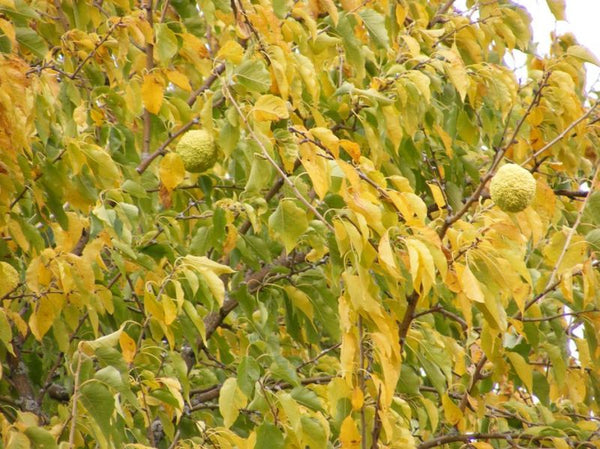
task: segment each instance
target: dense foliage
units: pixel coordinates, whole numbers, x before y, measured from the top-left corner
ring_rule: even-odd
[[[600,275],[598,265],[600,206],[598,183],[600,120],[595,93],[586,93],[584,64],[598,61],[570,35],[555,36],[549,56],[539,56],[531,38],[530,13],[508,0],[468,1],[460,12],[452,0],[273,0],[0,0],[0,443],[1,448],[206,448],[275,449],[476,447],[600,447]],[[520,213],[504,212],[489,199],[489,180],[506,163],[520,164],[537,180],[534,202]],[[187,173],[175,146],[186,131],[200,129],[211,134],[219,150],[217,164],[202,173]],[[564,1],[547,0],[557,19],[564,15]]]

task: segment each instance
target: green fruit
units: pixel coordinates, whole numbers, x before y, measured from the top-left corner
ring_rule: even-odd
[[[5,262],[0,262],[0,298],[1,298],[16,288],[19,283],[19,276],[17,270],[9,264]]]
[[[204,130],[192,130],[185,133],[179,141],[176,147],[176,152],[182,159],[185,168],[188,172],[199,173],[209,169],[217,162],[217,148],[214,142],[212,135],[208,132]]]
[[[492,199],[500,209],[506,212],[518,212],[523,210],[531,204],[535,195],[536,189],[536,181],[529,171],[516,164],[506,164],[499,169],[493,178],[490,184],[490,193]]]
[[[589,246],[592,251],[600,251],[600,229],[594,229],[585,235],[585,239]]]

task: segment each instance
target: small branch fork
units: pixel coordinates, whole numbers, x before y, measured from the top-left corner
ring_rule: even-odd
[[[591,188],[579,210],[577,217],[566,239],[561,252],[544,290],[533,298],[524,306],[523,311],[520,311],[513,316],[513,319],[522,321],[525,312],[535,304],[539,302],[560,285],[561,279],[556,280],[559,267],[563,260],[572,238],[581,220],[582,214],[594,188],[600,168],[600,166],[595,169],[591,183]],[[468,402],[468,397],[471,393],[476,383],[482,378],[481,373],[484,366],[488,359],[484,353],[475,367],[469,387],[463,396],[459,406],[460,410],[464,410]],[[578,270],[571,275],[581,275],[584,270]],[[598,263],[596,260],[593,265],[597,267]],[[512,322],[509,322],[508,327],[512,326]]]
[[[157,150],[152,153],[145,156],[135,170],[141,175],[157,157],[162,156],[166,154],[166,149],[174,140],[187,131],[193,126],[199,123],[199,117],[194,117],[193,119],[183,125],[164,142],[160,146]],[[211,75],[207,77],[202,86],[192,93],[186,102],[191,106],[200,95],[211,87],[212,85],[225,70],[225,64],[221,64],[216,67]]]
[[[272,157],[262,142],[254,132],[247,120],[240,107],[231,94],[228,88],[224,87],[223,91],[227,98],[235,108],[248,131],[252,137],[262,150],[262,154],[276,170],[284,181],[290,188],[298,200],[302,202],[318,219],[322,221],[331,232],[334,232],[333,227],[309,201],[301,194],[282,168],[277,163]]]
[[[479,200],[487,183],[494,175],[503,157],[507,151],[514,142],[516,137],[520,131],[526,119],[531,113],[533,109],[539,102],[542,96],[542,91],[546,86],[551,72],[546,72],[542,78],[531,102],[526,111],[517,124],[510,139],[498,150],[488,171],[482,178],[476,189],[468,199],[460,210],[454,215],[447,217],[439,231],[440,238],[443,238],[450,227],[467,213],[472,204]]]

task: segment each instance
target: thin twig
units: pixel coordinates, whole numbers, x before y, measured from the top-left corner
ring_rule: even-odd
[[[584,120],[589,117],[598,105],[596,102],[587,112],[573,122],[566,128],[561,133],[539,150],[532,155],[527,158],[521,165],[524,165],[531,161],[536,159],[551,147],[561,140],[576,126]]]
[[[269,153],[263,143],[254,132],[247,120],[240,107],[231,94],[228,88],[224,87],[223,91],[228,99],[235,108],[248,131],[252,137],[262,150],[262,154],[276,170],[284,181],[290,188],[298,200],[300,200],[315,216],[324,223],[331,232],[334,232],[334,228],[320,213],[298,190],[294,183],[290,180],[285,172],[276,162]]]

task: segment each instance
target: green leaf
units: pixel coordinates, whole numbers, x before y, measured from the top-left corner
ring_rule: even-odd
[[[385,48],[389,48],[389,39],[387,30],[385,26],[385,17],[372,9],[362,9],[359,14],[368,30],[370,35],[378,46]]]
[[[251,397],[254,391],[255,383],[259,378],[261,373],[260,367],[254,358],[250,356],[245,356],[241,360],[237,370],[237,379],[238,385],[243,393],[248,397]]]
[[[44,429],[40,427],[30,427],[25,430],[25,434],[29,439],[32,444],[32,449],[57,449],[58,447],[55,438],[51,433]]]
[[[515,372],[524,384],[529,392],[533,392],[533,373],[532,368],[523,357],[519,354],[515,352],[507,352],[506,354],[514,368]]]
[[[327,435],[320,422],[313,418],[303,415],[301,418],[302,429],[303,433],[303,441],[307,443],[311,449],[325,449],[327,446]]]
[[[178,42],[175,33],[171,30],[167,24],[158,24],[156,27],[156,47],[158,55],[158,58],[162,65],[168,66],[172,58],[178,53]]]
[[[600,62],[596,56],[590,51],[586,48],[582,46],[578,45],[571,45],[567,50],[567,54],[576,58],[582,61],[598,66],[600,66]]]
[[[101,430],[108,436],[111,426],[111,418],[115,408],[115,400],[113,395],[101,382],[93,381],[83,385],[80,390],[80,399],[91,417],[95,420]]]
[[[224,420],[224,427],[231,427],[236,420],[239,414],[241,408],[245,407],[247,403],[247,398],[238,386],[236,378],[229,378],[224,382],[220,391],[219,400],[219,410]]]
[[[48,51],[48,47],[42,38],[33,29],[27,28],[17,27],[15,30],[17,40],[20,45],[24,47],[33,54],[40,59],[44,58]]]
[[[285,447],[283,434],[278,427],[272,424],[267,422],[263,422],[256,430],[256,441],[254,449],[282,449]]]
[[[298,244],[298,238],[308,229],[308,219],[305,211],[297,206],[294,200],[284,199],[279,204],[276,210],[269,218],[269,230],[272,235],[283,243],[288,253]]]
[[[271,85],[270,75],[264,63],[259,60],[252,60],[250,61],[246,61],[239,66],[234,74],[234,77],[240,85],[253,92],[261,93],[266,91]]]

